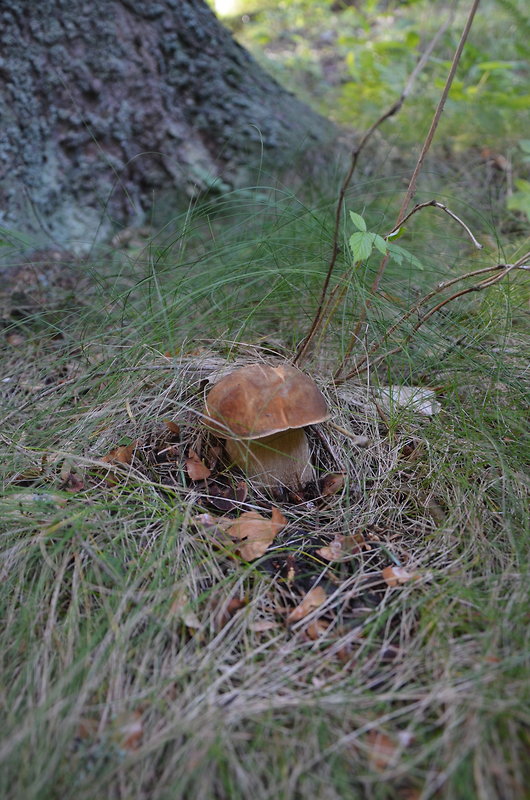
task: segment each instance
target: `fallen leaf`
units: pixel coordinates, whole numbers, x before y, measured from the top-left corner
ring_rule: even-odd
[[[327,631],[329,627],[329,623],[319,619],[309,624],[305,632],[309,639],[314,640],[320,639]]]
[[[237,597],[231,597],[229,601],[222,606],[216,621],[216,629],[220,630],[227,624],[237,611],[245,607],[249,601],[245,599]]]
[[[285,561],[284,574],[282,574],[286,583],[291,584],[294,582],[297,574],[297,565],[295,557],[291,554],[288,554]]]
[[[213,470],[216,466],[222,454],[222,447],[215,445],[209,448],[208,455],[208,466]]]
[[[400,796],[400,800],[420,800],[424,795],[421,790],[414,787],[404,787],[401,791]]]
[[[76,732],[76,736],[82,739],[88,739],[95,738],[97,734],[99,726],[99,720],[92,718],[80,717],[78,721]]]
[[[356,533],[351,535],[345,536],[337,534],[329,545],[324,546],[315,552],[327,561],[338,561],[351,555],[359,553],[364,549],[370,549],[370,545],[367,544],[362,533]]]
[[[180,436],[180,426],[176,423],[168,419],[164,419],[163,421],[168,430],[176,436]]]
[[[396,566],[390,566],[383,569],[382,576],[387,585],[392,588],[406,583],[411,580],[417,579],[420,575],[417,573],[412,573],[406,570],[405,568]]]
[[[140,711],[135,711],[121,715],[113,722],[113,735],[112,737],[120,749],[134,751],[139,748],[143,735],[143,725]]]
[[[499,169],[506,172],[510,170],[510,163],[507,158],[503,155],[492,150],[491,148],[486,147],[481,150],[481,156],[483,159]]]
[[[336,655],[338,659],[341,663],[346,664],[352,660],[353,654],[353,647],[350,641],[341,647],[336,651]]]
[[[181,589],[177,589],[173,596],[173,601],[169,611],[169,616],[180,618],[186,627],[196,630],[200,628],[200,622],[197,616],[190,606],[189,598],[185,590]]]
[[[136,441],[131,444],[126,446],[119,446],[111,451],[101,459],[104,463],[116,464],[131,465],[135,451],[139,441]],[[106,476],[104,476],[105,483],[109,486],[113,487],[120,481],[113,471],[109,471]]]
[[[386,734],[380,731],[372,730],[368,732],[367,737],[369,748],[369,758],[372,768],[377,771],[381,772],[394,764],[398,750],[398,743]]]
[[[106,463],[112,463],[131,464],[132,462],[134,453],[137,446],[137,442],[133,442],[132,444],[125,446],[119,446],[111,451],[105,456],[101,460]]]
[[[412,440],[405,443],[401,449],[399,454],[402,458],[406,459],[411,462],[415,461],[422,456],[424,452],[424,447],[422,442]]]
[[[341,535],[336,535],[330,544],[321,548],[316,551],[316,554],[328,561],[338,561],[345,555],[344,550],[344,543],[345,537]]]
[[[235,488],[229,484],[224,484],[217,480],[210,480],[207,485],[207,490],[208,494],[205,499],[212,505],[222,511],[229,511],[235,508],[246,499],[248,489],[245,481],[240,481]]]
[[[320,484],[321,490],[321,495],[324,497],[333,495],[341,491],[344,486],[346,473],[330,473],[322,477]]]
[[[385,411],[390,412],[400,408],[407,408],[425,416],[432,416],[440,412],[441,408],[441,404],[436,400],[436,394],[433,390],[422,387],[414,386],[408,386],[392,385],[385,387],[380,387],[375,392],[381,403]]]
[[[283,527],[288,523],[278,508],[273,507],[271,520],[264,517],[257,512],[245,512],[231,524],[227,531],[232,538],[242,541],[242,544],[235,551],[247,561],[255,560],[263,555]]]
[[[15,333],[11,333],[6,336],[6,340],[12,347],[17,347],[25,343],[25,337],[19,334]]]
[[[84,482],[79,475],[72,471],[63,478],[63,481],[60,487],[63,490],[70,492],[76,492],[83,491],[85,488]]]
[[[248,484],[244,481],[239,481],[236,487],[236,499],[239,503],[243,503],[246,499],[248,492]]]
[[[316,586],[307,592],[302,601],[297,607],[293,609],[287,617],[287,623],[290,624],[298,621],[302,619],[324,603],[327,597],[325,590],[322,586]]]
[[[194,450],[190,448],[187,461],[186,459],[186,469],[189,476],[192,481],[196,481],[206,479],[211,475],[211,470],[207,467]]]

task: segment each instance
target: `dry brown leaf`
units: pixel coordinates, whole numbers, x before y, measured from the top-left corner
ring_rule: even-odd
[[[222,511],[230,511],[237,508],[238,504],[243,502],[246,498],[248,490],[247,485],[245,481],[239,481],[235,488],[231,485],[215,479],[210,479],[207,484],[207,501],[216,508]]]
[[[231,537],[243,542],[236,550],[241,557],[248,561],[255,560],[263,555],[283,527],[288,523],[278,508],[273,507],[272,516],[270,520],[253,511],[244,513],[230,525],[227,532]]]
[[[185,626],[191,629],[196,630],[200,628],[200,622],[197,616],[190,606],[189,598],[185,590],[181,589],[177,589],[173,596],[173,601],[169,611],[169,617],[177,617],[181,619]]]
[[[406,570],[405,568],[396,566],[390,566],[383,569],[382,576],[387,585],[392,588],[406,583],[411,580],[415,580],[419,577],[419,573],[412,573]]]
[[[12,347],[17,347],[25,343],[26,340],[25,337],[17,333],[11,333],[6,336],[6,340]]]
[[[209,448],[208,453],[208,466],[213,470],[216,466],[222,455],[222,447],[220,446],[214,445]]]
[[[345,555],[344,546],[345,537],[341,535],[336,535],[330,544],[317,550],[316,553],[327,561],[338,561]]]
[[[324,497],[333,495],[341,491],[344,486],[346,473],[329,473],[322,478],[321,483],[321,495]]]
[[[163,421],[168,430],[175,435],[178,436],[180,435],[180,426],[176,423],[168,419],[164,419]]]
[[[211,470],[207,467],[194,450],[190,448],[186,462],[186,470],[191,480],[196,481],[206,479],[211,475]]]
[[[307,592],[302,601],[295,609],[293,609],[287,617],[287,623],[290,624],[298,621],[304,618],[314,610],[324,603],[327,597],[325,590],[322,586],[316,586]]]
[[[143,735],[143,725],[140,711],[135,711],[121,715],[114,721],[113,728],[113,739],[120,748],[124,750],[134,751],[139,748]]]
[[[317,620],[308,625],[305,632],[309,639],[314,640],[320,639],[327,631],[329,627],[329,623],[323,620]]]
[[[421,800],[423,793],[421,790],[414,787],[404,787],[401,791],[400,796],[400,800]]]
[[[377,771],[381,772],[394,764],[399,746],[397,742],[386,734],[380,731],[371,730],[367,735],[369,750],[369,758],[372,768]]]
[[[119,446],[111,451],[105,456],[101,460],[106,463],[112,463],[131,464],[132,462],[134,453],[138,443],[134,441],[132,444],[125,446]]]
[[[360,532],[346,536],[336,534],[331,543],[317,550],[316,554],[328,561],[338,561],[351,555],[359,553],[364,549],[370,549],[370,547],[366,542],[363,535]]]
[[[235,495],[236,495],[236,499],[239,503],[243,503],[246,500],[248,492],[248,484],[243,480],[237,483]],[[273,517],[274,519],[274,514]]]
[[[216,621],[216,629],[219,630],[225,626],[235,614],[239,610],[243,608],[247,605],[248,601],[247,599],[236,597],[231,597],[228,602],[223,605]]]
[[[60,488],[63,490],[70,492],[79,492],[84,490],[85,486],[84,482],[80,476],[76,473],[72,471],[67,474],[64,478]]]
[[[209,532],[217,536],[223,537],[228,528],[233,524],[234,520],[224,517],[217,517],[209,513],[204,513],[195,516],[193,519],[194,525],[199,525]],[[221,540],[226,543],[227,539],[226,537]]]

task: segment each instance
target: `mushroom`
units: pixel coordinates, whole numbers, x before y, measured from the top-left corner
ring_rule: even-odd
[[[303,427],[324,421],[328,416],[325,399],[312,379],[290,365],[274,366],[253,364],[236,370],[223,378],[210,390],[205,400],[206,422],[209,428],[225,439],[226,450],[231,459],[248,475],[264,487],[285,486],[295,488],[313,480],[315,476],[310,456],[309,444]]]

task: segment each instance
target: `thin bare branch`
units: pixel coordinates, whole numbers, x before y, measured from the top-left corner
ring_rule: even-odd
[[[478,241],[468,226],[453,212],[446,205],[434,200],[418,204],[402,219],[400,223],[395,225],[394,228],[383,238],[387,239],[400,229],[409,218],[422,209],[428,207],[435,207],[440,209],[446,213],[460,225],[465,230],[475,247],[479,249],[483,247]]]
[[[503,280],[508,274],[515,270],[528,270],[530,265],[522,263],[527,258],[527,254],[520,261],[513,264],[499,264],[473,271],[447,281],[440,284],[416,303],[387,330],[384,337],[374,344],[371,347],[347,374],[335,380],[337,386],[366,370],[369,364],[371,369],[390,356],[396,354],[409,342],[412,337],[423,324],[442,308],[458,298],[470,293],[484,290]],[[449,297],[439,302],[424,314],[397,346],[374,359],[368,363],[369,357],[381,347],[386,339],[427,302],[436,295],[444,291],[457,283],[479,275],[484,275],[493,272],[499,273],[478,283],[460,290]]]
[[[424,143],[410,181],[398,215],[397,226],[401,225],[401,218],[405,215],[410,202],[415,194],[417,180],[434,137],[461,57],[462,52],[470,31],[480,0],[473,0],[462,34],[453,58],[450,69],[444,88],[433,117],[430,128]]]
[[[431,145],[441,117],[461,56],[467,38],[480,0],[473,0],[471,8],[458,45],[454,55],[446,82],[436,109],[426,138],[424,142],[405,195],[393,231],[399,229],[406,218],[407,209],[414,195],[419,174]],[[382,278],[389,260],[388,252],[382,259],[371,287],[372,296],[377,293]],[[352,342],[357,339],[361,328],[366,319],[366,314],[371,305],[371,301],[368,297],[352,335]],[[342,360],[334,375],[336,379],[345,368],[345,362],[353,348],[351,342],[346,351],[347,355]]]
[[[439,208],[445,212],[462,226],[470,238],[473,243],[478,249],[482,249],[482,245],[478,241],[468,226],[455,214],[445,205],[433,200],[416,205],[403,219],[399,225],[394,227],[384,238],[388,240],[392,234],[399,230],[406,221],[423,208],[430,207],[434,207]],[[362,318],[356,325],[344,354],[338,367],[334,374],[336,380],[341,374],[353,350],[359,334],[360,326],[364,320]],[[410,316],[411,310],[404,317]],[[425,297],[420,303],[421,304],[426,301]],[[366,303],[365,309],[369,306],[369,302]],[[456,279],[461,281],[461,278]],[[368,351],[373,353],[373,350]],[[435,293],[439,290],[435,290]]]
[[[293,359],[293,364],[297,364],[305,358],[310,344],[313,339],[326,311],[325,302],[331,278],[339,252],[339,234],[345,196],[356,168],[360,155],[364,148],[380,125],[399,111],[412,90],[416,79],[427,63],[430,56],[439,40],[447,28],[452,18],[452,12],[426,47],[409,77],[401,95],[372,125],[363,135],[358,145],[352,150],[350,166],[341,186],[337,202],[330,260],[322,288],[318,307],[307,335],[301,342]]]

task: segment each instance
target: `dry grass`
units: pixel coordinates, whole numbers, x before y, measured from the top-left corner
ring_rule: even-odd
[[[190,482],[184,464],[190,446],[209,459],[211,442],[202,430],[200,413],[205,382],[219,366],[261,359],[273,363],[293,351],[318,292],[332,204],[324,211],[270,206],[243,224],[238,216],[227,239],[211,220],[161,256],[156,245],[99,269],[88,290],[6,317],[1,390],[4,413],[0,432],[3,493],[0,504],[3,629],[2,674],[4,718],[0,786],[2,797],[163,800],[178,797],[292,800],[317,794],[323,798],[524,798],[529,776],[528,592],[527,361],[528,336],[521,320],[528,293],[519,278],[446,312],[380,371],[336,389],[329,382],[335,344],[348,334],[362,288],[360,277],[341,272],[338,279],[350,281],[346,305],[309,369],[328,397],[332,418],[310,434],[318,474],[344,470],[346,481],[339,493],[320,500],[316,487],[306,496],[274,498],[289,522],[264,557],[250,564],[233,557],[193,520],[199,512],[222,513],[211,506],[203,483]],[[436,386],[442,412],[431,418],[403,409],[384,410],[374,403],[373,386],[397,382]],[[375,304],[369,321],[374,337],[399,313],[392,303],[418,295],[417,276],[391,274],[387,288],[394,299]],[[325,603],[291,625],[286,618],[314,585],[326,589]],[[342,534],[353,547],[341,562],[327,562],[316,550]],[[252,486],[236,509],[267,511],[272,501]],[[135,444],[132,464],[112,465],[100,461],[110,450]],[[405,567],[415,578],[392,588],[382,577],[383,568]],[[439,250],[431,250],[424,282],[431,282],[444,269]],[[369,446],[360,449],[340,428],[369,438]],[[169,434],[166,418],[180,424],[180,438]]]
[[[404,411],[383,424],[366,385],[328,395],[333,421],[371,440],[364,450],[325,423],[313,437],[315,462],[321,471],[343,469],[348,477],[343,491],[325,503],[281,501],[288,525],[264,559],[250,564],[228,558],[191,520],[208,506],[203,492],[188,480],[183,466],[187,445],[206,448],[198,414],[205,375],[219,362],[210,355],[160,360],[150,356],[126,367],[95,370],[50,393],[13,417],[15,435],[3,428],[2,440],[14,446],[3,497],[5,622],[3,659],[6,678],[3,796],[103,798],[229,797],[296,798],[318,791],[323,797],[431,797],[442,789],[445,797],[523,797],[528,776],[527,585],[521,557],[526,549],[515,521],[523,512],[525,486],[493,462],[486,465],[477,441],[467,452],[448,418],[429,420]],[[326,563],[314,550],[337,535],[363,534],[366,545],[338,565]],[[133,464],[116,467],[116,483],[109,487],[99,459],[119,443],[138,439]],[[325,587],[328,599],[308,617],[288,627],[285,615],[315,583]],[[163,442],[163,420],[169,418],[182,425],[181,441],[170,467],[158,464],[152,453]],[[419,577],[392,589],[381,580],[382,568],[400,563]],[[241,509],[263,508],[264,498],[251,490]],[[68,492],[67,477],[74,472],[81,483]],[[295,578],[289,581],[285,564],[295,564]],[[321,620],[319,635],[315,638],[310,624]]]

